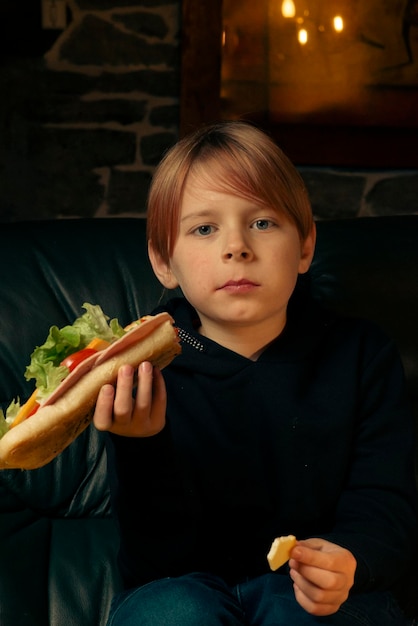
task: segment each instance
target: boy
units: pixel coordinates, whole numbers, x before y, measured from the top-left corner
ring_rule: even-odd
[[[108,625],[196,626],[258,624],[394,625],[407,623],[391,591],[402,577],[415,542],[416,520],[411,421],[405,396],[402,368],[393,345],[373,325],[322,311],[313,303],[303,282],[315,250],[315,227],[307,192],[296,169],[268,136],[244,122],[225,122],[198,131],[178,143],[165,157],[156,172],[150,191],[148,221],[149,253],[154,272],[167,290],[180,286],[184,297],[172,300],[165,307],[176,321],[183,351],[162,374],[147,363],[140,365],[136,397],[133,401],[133,368],[121,367],[117,387],[104,386],[96,405],[95,426],[110,432],[109,453],[110,477],[121,537],[120,564],[127,591],[115,599]],[[287,565],[272,573],[265,557],[274,538],[291,533],[299,539]]]

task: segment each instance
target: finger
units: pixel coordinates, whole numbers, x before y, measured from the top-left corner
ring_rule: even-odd
[[[101,431],[109,431],[113,424],[113,404],[115,393],[114,387],[109,384],[103,386],[99,393],[93,418],[93,421],[96,428]]]
[[[297,567],[298,564],[311,565],[317,567],[325,567],[329,565],[328,561],[329,557],[328,553],[322,552],[320,544],[313,544],[312,542],[308,543],[308,541],[300,541],[293,549],[291,552],[291,557],[289,564]],[[292,563],[294,559],[295,563]]]
[[[289,563],[290,568],[296,570],[311,580],[316,584],[322,584],[322,579],[318,580],[314,576],[328,576],[328,583],[329,587],[341,584],[341,577],[343,580],[342,585],[352,585],[354,581],[354,575],[356,567],[356,561],[352,553],[341,547],[326,541],[310,539],[305,541],[301,541],[292,551]]]
[[[136,410],[142,414],[146,413],[145,417],[149,417],[153,396],[153,365],[147,361],[140,364],[138,370],[138,378],[137,391],[135,405]]]
[[[324,599],[322,602],[314,601],[311,596],[305,593],[298,585],[294,584],[294,591],[295,597],[300,606],[311,615],[322,616],[330,615],[334,613],[339,609],[340,603],[329,602]]]
[[[300,541],[291,552],[291,558],[289,562],[289,566],[299,570],[302,565],[338,572],[345,568],[348,551],[346,551],[341,548],[320,540],[308,539],[310,540]],[[333,549],[329,548],[333,545]]]
[[[297,570],[293,568],[290,569],[290,575],[295,584],[308,596],[316,602],[322,602],[327,601],[327,598],[334,594],[343,595],[348,588],[346,575],[342,572],[338,572],[317,568],[310,566],[303,566]]]
[[[133,402],[132,396],[134,384],[134,368],[129,365],[123,365],[118,372],[117,382],[113,410],[113,415],[114,423],[120,425],[124,425],[130,422],[132,414]]]
[[[153,368],[152,364],[148,362],[144,362],[139,367],[137,396],[136,399],[134,413],[135,429],[139,428],[143,436],[151,436],[161,431],[165,424],[166,400],[166,390],[164,380],[160,371],[158,368]]]
[[[290,575],[295,584],[308,596],[317,602],[324,602],[324,593],[344,595],[352,585],[344,571],[335,571],[330,568],[324,568],[298,563],[294,568],[289,561],[290,571]]]

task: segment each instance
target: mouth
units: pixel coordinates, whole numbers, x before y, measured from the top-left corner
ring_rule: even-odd
[[[222,285],[218,290],[222,290],[227,291],[233,293],[244,293],[252,290],[258,287],[259,284],[247,279],[242,279],[238,280],[231,280]]]

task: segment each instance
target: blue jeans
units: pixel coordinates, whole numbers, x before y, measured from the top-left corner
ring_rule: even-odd
[[[116,596],[113,602],[107,626],[285,626],[312,626],[316,624],[322,624],[330,626],[405,626],[412,623],[406,619],[390,593],[378,592],[363,594],[353,594],[342,606],[336,614],[324,617],[316,617],[309,614],[296,602],[293,591],[292,582],[289,577],[269,573],[232,587],[225,584],[223,580],[213,575],[202,573],[193,573],[177,578],[168,578],[157,580],[135,589],[124,592]]]

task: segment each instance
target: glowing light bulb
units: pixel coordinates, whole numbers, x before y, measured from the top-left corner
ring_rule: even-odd
[[[298,40],[301,45],[305,45],[307,43],[308,39],[308,33],[306,29],[300,29],[298,32]]]
[[[294,17],[296,12],[295,5],[293,1],[294,0],[283,0],[281,7],[281,10],[283,17],[288,18],[292,18]]]
[[[333,19],[333,24],[335,31],[340,32],[344,29],[344,27],[343,18],[340,16],[335,16]]]

